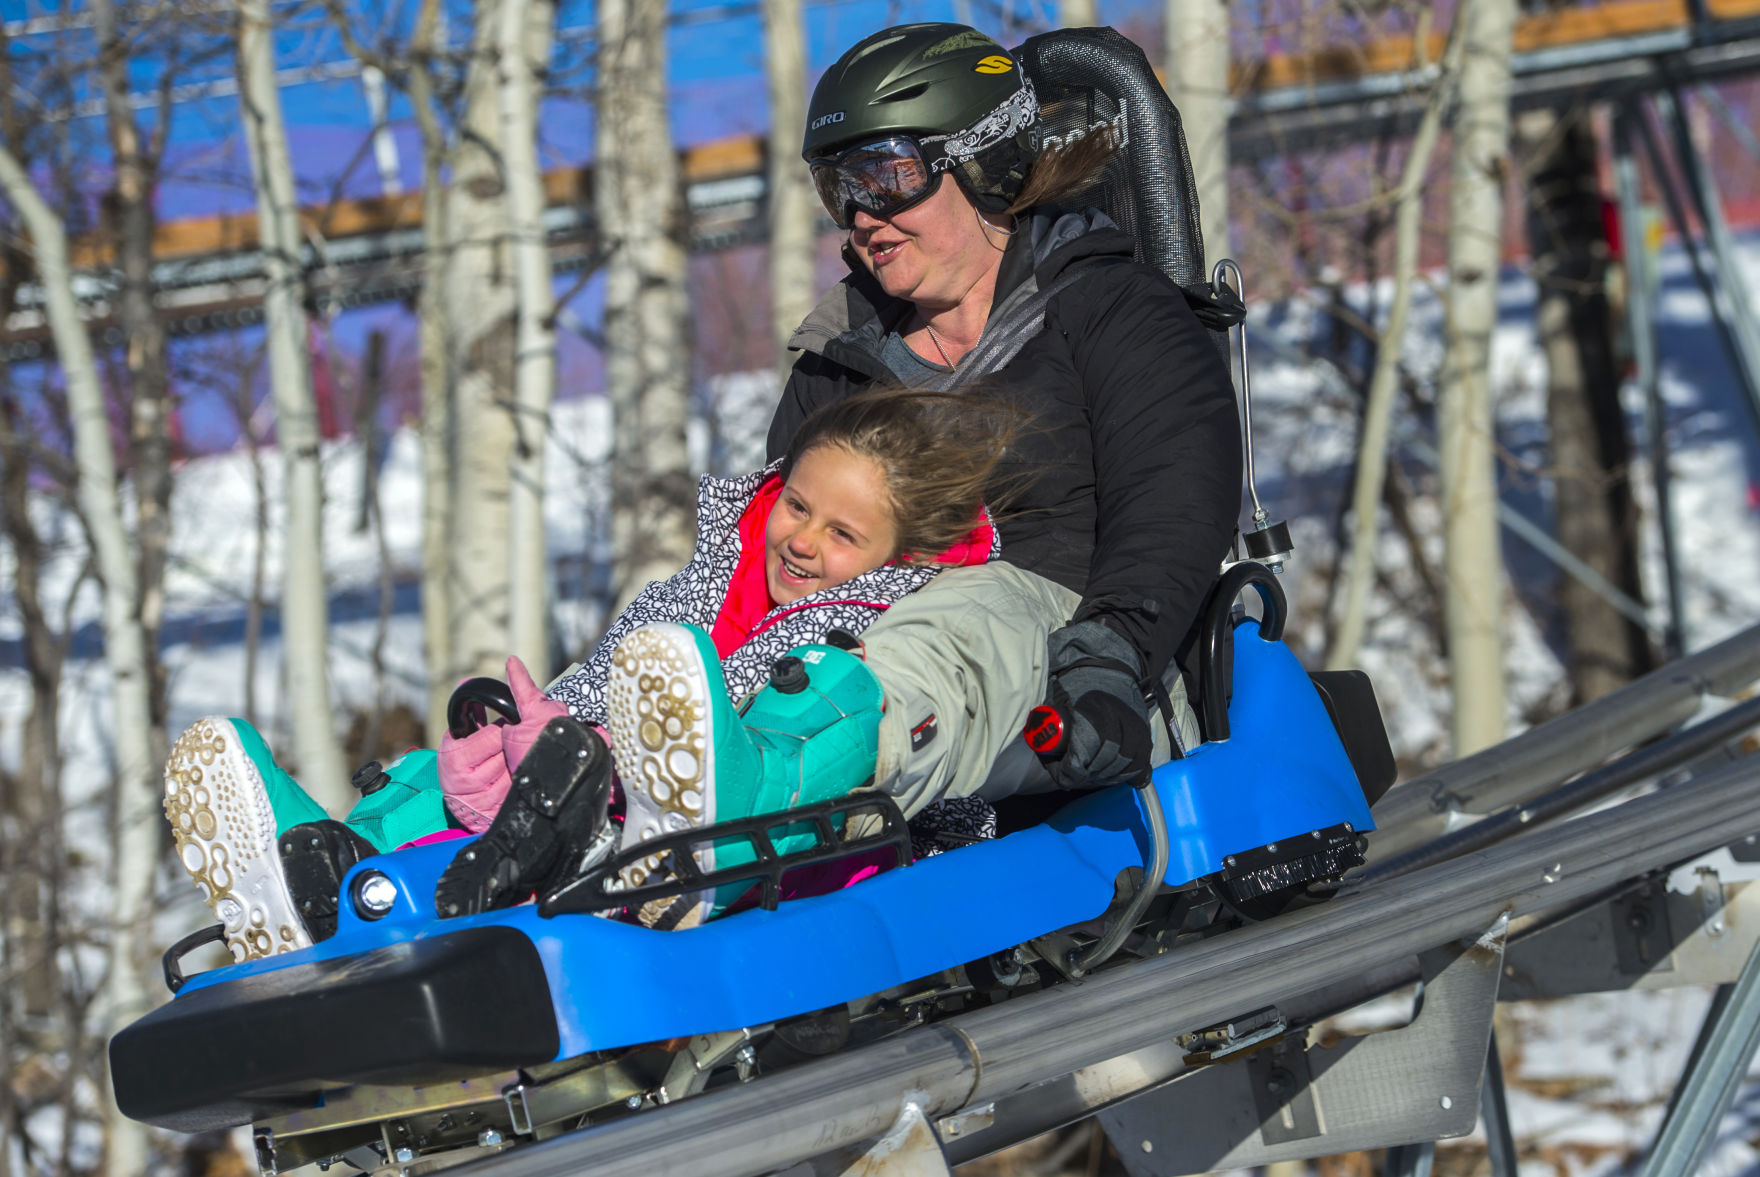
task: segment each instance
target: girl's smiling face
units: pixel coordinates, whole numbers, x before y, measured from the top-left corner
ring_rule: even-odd
[[[765,537],[765,568],[769,596],[775,605],[787,605],[822,589],[834,587],[887,562],[896,555],[898,532],[883,469],[874,459],[858,455],[840,445],[826,444],[807,450],[796,461],[769,516]]]

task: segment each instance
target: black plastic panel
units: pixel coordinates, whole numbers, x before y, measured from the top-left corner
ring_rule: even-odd
[[[409,1085],[447,1081],[550,1061],[560,1046],[549,989],[537,950],[523,934],[511,928],[487,926],[380,948],[356,956],[298,965],[188,992],[117,1033],[109,1047],[117,1104],[130,1118],[184,1132],[225,1128],[314,1103],[319,1090],[362,1083]]]
[[[1397,778],[1397,767],[1371,681],[1361,670],[1315,671],[1310,675],[1338,733],[1369,805],[1373,806]]]

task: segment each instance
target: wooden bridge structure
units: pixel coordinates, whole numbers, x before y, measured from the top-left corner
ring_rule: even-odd
[[[1516,108],[1612,101],[1760,73],[1760,0],[1607,0],[1526,17],[1515,29],[1511,100]],[[1230,79],[1236,102],[1228,130],[1234,159],[1312,151],[1402,134],[1416,123],[1444,46],[1442,32],[1421,39],[1405,35],[1236,63]],[[345,308],[414,298],[424,274],[420,192],[388,197],[343,200],[302,210],[313,299],[321,306]],[[261,321],[263,276],[254,211],[175,220],[159,225],[155,242],[157,296],[170,332],[179,336],[225,330]],[[681,153],[693,249],[723,249],[764,239],[768,141],[757,135],[704,143]],[[547,224],[557,273],[577,271],[592,259],[591,168],[583,165],[546,174]],[[42,357],[50,347],[46,323],[28,284],[21,293],[22,304],[0,328],[0,353],[10,362]],[[80,292],[92,321],[113,333],[104,279],[109,250],[101,242],[86,242],[74,261],[90,277]]]

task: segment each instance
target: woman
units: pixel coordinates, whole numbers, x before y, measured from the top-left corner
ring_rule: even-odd
[[[1068,788],[1132,781],[1198,737],[1174,660],[1234,535],[1241,496],[1241,441],[1232,385],[1215,344],[1173,282],[1132,256],[1131,240],[1095,209],[1073,211],[1059,204],[1094,184],[1108,138],[1094,133],[1055,153],[1038,154],[1038,99],[1012,55],[976,30],[959,25],[904,25],[862,39],[824,74],[812,96],[803,150],[828,214],[848,233],[848,276],[822,300],[789,342],[800,352],[768,434],[771,452],[781,452],[811,410],[879,382],[946,383],[982,339],[994,309],[1029,287],[1045,290],[1071,279],[1045,306],[1044,327],[986,381],[1038,424],[1000,466],[1000,477],[1035,472],[1010,521],[1002,563],[946,577],[868,631],[868,661],[888,693],[876,780],[911,810],[950,790],[998,797],[1036,782],[1030,764],[995,758],[1014,746],[1032,705],[1050,702],[1066,717],[1050,783]],[[1145,695],[1161,695],[1170,726],[1152,719]]]
[[[1039,429],[1014,450],[998,472],[1036,471],[1008,526],[1002,564],[949,577],[875,626],[865,643],[889,699],[877,778],[904,801],[979,789],[997,755],[1015,743],[1029,708],[1043,701],[1057,705],[1067,724],[1051,783],[1074,788],[1132,780],[1197,738],[1174,658],[1231,542],[1241,503],[1240,438],[1232,386],[1213,339],[1166,276],[1131,258],[1132,241],[1096,210],[1074,211],[1060,204],[1093,185],[1109,139],[1094,133],[1055,153],[1040,154],[1037,97],[1012,56],[975,30],[943,23],[885,29],[852,47],[820,80],[810,105],[803,152],[831,218],[850,233],[844,255],[852,272],[818,305],[790,342],[800,352],[768,435],[772,453],[781,451],[809,412],[879,381],[945,381],[983,339],[994,309],[1031,284],[1043,291],[1073,277],[1046,305],[1043,328],[986,381],[1033,417]],[[966,712],[972,719],[927,745],[909,735],[928,719]],[[1144,700],[1162,692],[1176,746],[1151,750],[1152,738],[1166,731]],[[1018,762],[982,789],[985,796],[1004,796],[1023,780]],[[1002,632],[985,619],[1001,608],[1012,621]],[[948,644],[936,631],[952,626],[960,641]]]

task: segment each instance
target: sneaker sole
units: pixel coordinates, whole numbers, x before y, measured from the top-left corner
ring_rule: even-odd
[[[173,831],[178,859],[224,927],[226,943],[235,963],[306,948],[311,944],[283,876],[276,841],[275,819],[259,773],[240,745],[230,723],[212,718],[198,721],[177,739],[166,765],[164,809]]]
[[[626,813],[621,847],[626,850],[658,836],[714,824],[713,790],[705,787],[714,777],[713,741],[708,730],[712,704],[704,686],[708,671],[691,634],[681,626],[661,622],[638,629],[617,644],[607,691],[613,759],[623,786]],[[687,927],[699,924],[709,911],[713,894],[705,891],[700,898],[680,897],[692,907],[673,921],[671,909],[682,900],[654,900],[642,908],[637,918],[647,926]],[[661,867],[661,857],[653,854],[618,873],[626,888],[639,885]]]

